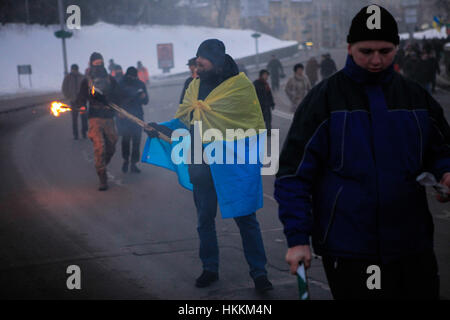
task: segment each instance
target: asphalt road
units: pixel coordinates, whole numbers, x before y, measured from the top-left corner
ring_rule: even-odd
[[[72,140],[70,114],[55,118],[48,114],[48,106],[42,105],[0,116],[0,244],[0,297],[4,298],[125,299],[297,299],[296,278],[290,275],[284,259],[286,244],[277,215],[277,205],[273,198],[273,176],[264,176],[264,207],[258,213],[269,263],[267,272],[276,289],[262,296],[255,292],[243,254],[239,232],[233,220],[216,219],[221,253],[220,281],[205,289],[194,288],[194,280],[202,272],[198,254],[198,241],[196,229],[196,214],[191,192],[180,187],[174,174],[166,170],[141,163],[142,174],[123,174],[121,170],[120,143],[110,166],[110,190],[98,193],[91,141],[87,140]],[[434,201],[430,201],[436,227],[436,250],[441,270],[442,297],[450,298],[450,254],[449,249],[450,205],[439,205]],[[170,119],[176,111],[181,84],[150,88],[150,103],[145,109],[146,120],[159,122]],[[315,259],[309,273],[312,299],[330,299],[331,295],[322,268],[320,259]],[[280,141],[283,141],[291,121],[283,94],[276,94],[279,109],[274,113],[273,128],[280,128]],[[74,264],[81,268],[81,290],[68,290],[66,268]],[[450,120],[450,94],[441,91],[436,97],[443,103]]]

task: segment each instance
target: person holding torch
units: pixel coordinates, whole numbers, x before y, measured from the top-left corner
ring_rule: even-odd
[[[95,166],[99,179],[99,191],[104,191],[108,189],[106,167],[114,154],[115,150],[115,146],[118,139],[115,127],[114,119],[115,111],[107,105],[106,100],[104,101],[95,98],[94,94],[96,89],[102,92],[103,97],[112,102],[119,100],[119,88],[115,79],[108,74],[104,66],[104,61],[101,53],[93,52],[90,57],[90,63],[89,72],[81,83],[75,106],[79,108],[89,103],[88,119],[89,123],[88,137],[93,142]]]

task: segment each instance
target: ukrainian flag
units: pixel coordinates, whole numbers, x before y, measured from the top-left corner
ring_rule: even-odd
[[[261,171],[266,142],[266,131],[260,105],[253,85],[243,72],[226,80],[217,87],[203,100],[198,100],[198,95],[200,79],[194,79],[190,84],[187,90],[183,101],[175,115],[175,119],[161,124],[173,129],[183,129],[189,134],[188,128],[195,123],[201,123],[200,129],[204,156],[210,165],[222,218],[229,218],[248,215],[263,207],[263,197]],[[192,191],[192,185],[189,179],[188,166],[186,162],[188,154],[184,153],[179,156],[185,161],[173,161],[173,151],[178,150],[190,145],[191,136],[184,136],[170,144],[160,139],[154,138],[148,138],[143,152],[142,161],[168,169],[176,172],[180,185]],[[212,138],[211,132],[215,133]]]

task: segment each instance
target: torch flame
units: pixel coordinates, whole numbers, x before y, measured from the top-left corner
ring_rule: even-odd
[[[63,103],[57,101],[53,101],[51,105],[51,110],[52,114],[56,117],[59,117],[60,113],[71,111],[71,108],[67,105]]]
[[[96,95],[95,94],[95,86],[92,86],[91,93],[92,96]]]

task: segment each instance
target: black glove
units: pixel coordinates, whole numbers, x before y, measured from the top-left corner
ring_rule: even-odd
[[[157,130],[145,130],[145,131],[151,139],[152,138],[158,137],[158,132],[159,132],[165,135],[170,138],[172,134],[173,130],[163,125],[160,125],[154,122],[151,122],[147,124]]]
[[[92,91],[90,93],[93,98],[93,99],[106,105],[108,104],[107,98],[106,97],[101,90],[97,89],[95,89],[93,94]]]

